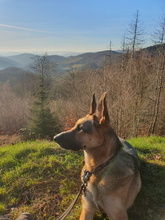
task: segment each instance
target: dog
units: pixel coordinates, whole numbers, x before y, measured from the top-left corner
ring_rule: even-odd
[[[141,181],[139,169],[140,163],[135,149],[127,142],[117,136],[110,124],[110,120],[106,100],[106,93],[103,93],[97,105],[96,102],[95,95],[93,95],[89,113],[84,117],[78,120],[73,128],[67,131],[61,133],[55,136],[54,140],[63,148],[76,151],[80,150],[84,150],[85,163],[81,173],[82,182],[84,180],[84,176],[87,175],[86,187],[82,196],[82,211],[80,216],[80,220],[93,220],[96,209],[103,211],[112,220],[128,220],[127,209],[130,208],[141,188]]]

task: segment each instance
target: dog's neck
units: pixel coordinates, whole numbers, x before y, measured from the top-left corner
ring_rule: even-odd
[[[118,151],[122,146],[122,145],[119,139],[116,134],[113,130],[114,129],[110,128],[105,136],[105,138],[104,142],[101,146],[94,148],[90,149],[86,149],[84,152],[85,160],[85,164],[86,168],[90,171],[94,169],[103,163],[109,160],[109,159],[114,157],[114,155],[116,155]]]

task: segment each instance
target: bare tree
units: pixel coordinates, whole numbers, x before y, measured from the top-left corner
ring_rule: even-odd
[[[137,11],[135,16],[131,23],[130,23],[128,31],[127,44],[129,46],[130,50],[134,56],[134,52],[140,48],[140,46],[144,43],[143,34],[144,36],[144,31],[143,22],[140,20],[139,15],[139,11]]]
[[[31,100],[30,97],[26,97],[22,98],[23,97],[18,97],[11,87],[10,86],[8,82],[4,83],[5,84],[0,85],[0,107],[1,111],[0,116],[0,130],[7,132],[16,132],[21,128],[27,125],[27,116],[29,112],[29,105],[31,104]]]
[[[125,69],[126,70],[128,79],[130,79],[128,82],[128,86],[131,88],[130,91],[132,90],[132,110],[131,108],[132,114],[132,135],[135,136],[138,134],[139,125],[141,118],[141,113],[142,105],[141,96],[143,88],[140,86],[143,85],[142,81],[144,76],[142,71],[140,71],[139,67],[139,62],[141,62],[142,56],[141,58],[141,53],[139,51],[140,48],[144,42],[143,36],[144,32],[143,25],[142,21],[140,20],[139,11],[137,11],[135,16],[131,23],[130,23],[127,35],[128,35],[127,40],[127,47],[129,48],[129,52],[126,54],[127,58],[127,62],[126,63],[127,65]]]
[[[165,39],[165,16],[164,14],[160,23],[159,28],[156,29],[153,35],[153,40],[154,42],[157,46],[157,53],[158,51],[156,66],[156,71],[155,90],[155,98],[154,102],[153,113],[149,131],[152,135],[154,133],[160,110],[161,100],[161,96],[163,88],[163,83],[165,75],[165,43],[164,45]]]

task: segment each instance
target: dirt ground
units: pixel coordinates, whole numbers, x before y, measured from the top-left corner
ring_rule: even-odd
[[[0,146],[9,145],[14,144],[20,141],[20,136],[18,134],[14,134],[2,133],[1,131],[0,136]]]

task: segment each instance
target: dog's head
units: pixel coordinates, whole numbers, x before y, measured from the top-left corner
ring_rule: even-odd
[[[54,141],[58,143],[62,148],[68,149],[76,151],[81,149],[85,150],[91,148],[95,148],[100,146],[103,145],[105,138],[106,131],[108,130],[110,121],[109,118],[106,101],[106,93],[103,93],[103,94],[100,99],[98,105],[96,104],[95,95],[93,95],[93,96],[90,108],[90,112],[84,117],[78,120],[73,128],[67,131],[63,132],[59,134],[54,137]]]

